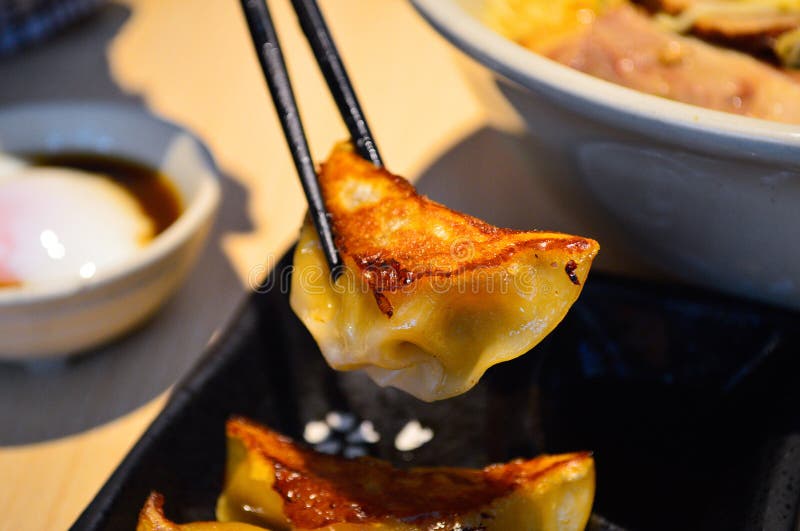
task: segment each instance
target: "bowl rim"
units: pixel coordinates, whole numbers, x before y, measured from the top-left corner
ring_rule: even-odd
[[[0,107],[0,121],[13,114],[36,114],[49,121],[58,114],[90,110],[103,117],[104,121],[114,120],[137,119],[152,131],[160,130],[174,136],[182,135],[191,139],[198,151],[201,163],[206,171],[198,173],[197,177],[202,179],[193,200],[185,203],[184,209],[175,221],[143,248],[126,259],[99,270],[91,279],[66,279],[57,285],[19,286],[0,290],[0,309],[14,309],[67,299],[74,296],[99,290],[112,285],[162,260],[177,249],[200,229],[205,221],[215,213],[221,197],[220,174],[212,156],[206,146],[197,136],[180,126],[149,113],[147,109],[129,103],[107,102],[92,102],[63,100],[34,103],[21,103]],[[103,154],[114,154],[113,149]]]
[[[542,92],[564,105],[605,121],[614,121],[625,128],[668,141],[686,143],[695,147],[701,142],[705,150],[740,158],[768,158],[772,161],[798,165],[800,149],[800,125],[776,122],[713,110],[637,91],[578,71],[532,52],[495,32],[465,10],[457,0],[409,0],[422,17],[450,42],[478,62],[516,83]]]

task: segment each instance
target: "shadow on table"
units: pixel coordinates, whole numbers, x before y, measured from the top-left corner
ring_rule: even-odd
[[[51,361],[28,363],[0,363],[0,446],[17,445],[52,439],[80,432],[120,417],[151,400],[177,381],[199,358],[215,331],[225,327],[245,298],[245,290],[221,249],[221,238],[225,233],[249,231],[252,227],[247,214],[247,191],[229,177],[221,174],[222,199],[218,217],[196,267],[183,286],[150,321],[131,334],[111,344],[79,356]],[[144,106],[139,98],[123,93],[115,84],[110,74],[105,54],[109,42],[130,15],[129,8],[110,3],[90,17],[42,44],[0,61],[0,104],[63,99],[84,99],[127,102]]]

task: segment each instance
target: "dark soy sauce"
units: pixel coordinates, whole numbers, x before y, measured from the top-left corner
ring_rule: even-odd
[[[176,188],[165,175],[158,170],[143,164],[125,158],[87,153],[66,152],[68,153],[36,154],[24,156],[32,165],[41,166],[71,168],[84,171],[109,178],[124,188],[137,202],[144,213],[153,223],[154,235],[158,235],[169,227],[179,216],[183,209],[182,200]]]

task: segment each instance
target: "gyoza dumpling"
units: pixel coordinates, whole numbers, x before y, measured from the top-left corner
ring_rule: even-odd
[[[304,226],[295,252],[291,297],[292,308],[311,332],[330,366],[338,370],[364,370],[377,384],[395,386],[423,400],[432,401],[459,395],[474,386],[489,366],[521,356],[545,337],[562,319],[579,294],[599,245],[593,240],[554,232],[506,230],[454,211],[417,194],[410,182],[359,158],[347,144],[339,145],[321,167],[319,178],[326,206],[331,215],[336,244],[345,263],[345,274],[332,284],[316,234],[309,220]]]
[[[349,459],[318,453],[294,444],[291,440],[245,419],[232,419],[227,424],[228,446],[225,486],[217,506],[218,520],[250,522],[273,530],[318,531],[464,531],[469,529],[486,531],[541,530],[575,531],[584,529],[590,516],[595,486],[594,463],[588,452],[541,456],[528,460],[517,460],[480,469],[437,467],[404,470],[395,468],[387,462],[367,457]]]
[[[236,522],[221,522],[211,521],[180,524],[174,523],[165,516],[163,508],[165,498],[160,494],[153,491],[147,499],[139,515],[136,531],[263,531],[267,528]]]

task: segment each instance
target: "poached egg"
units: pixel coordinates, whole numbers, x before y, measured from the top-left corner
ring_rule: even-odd
[[[35,166],[16,158],[0,154],[0,289],[18,286],[44,286],[83,279],[87,281],[103,270],[125,260],[149,243],[155,235],[155,226],[135,198],[123,187],[109,177],[70,168]]]

